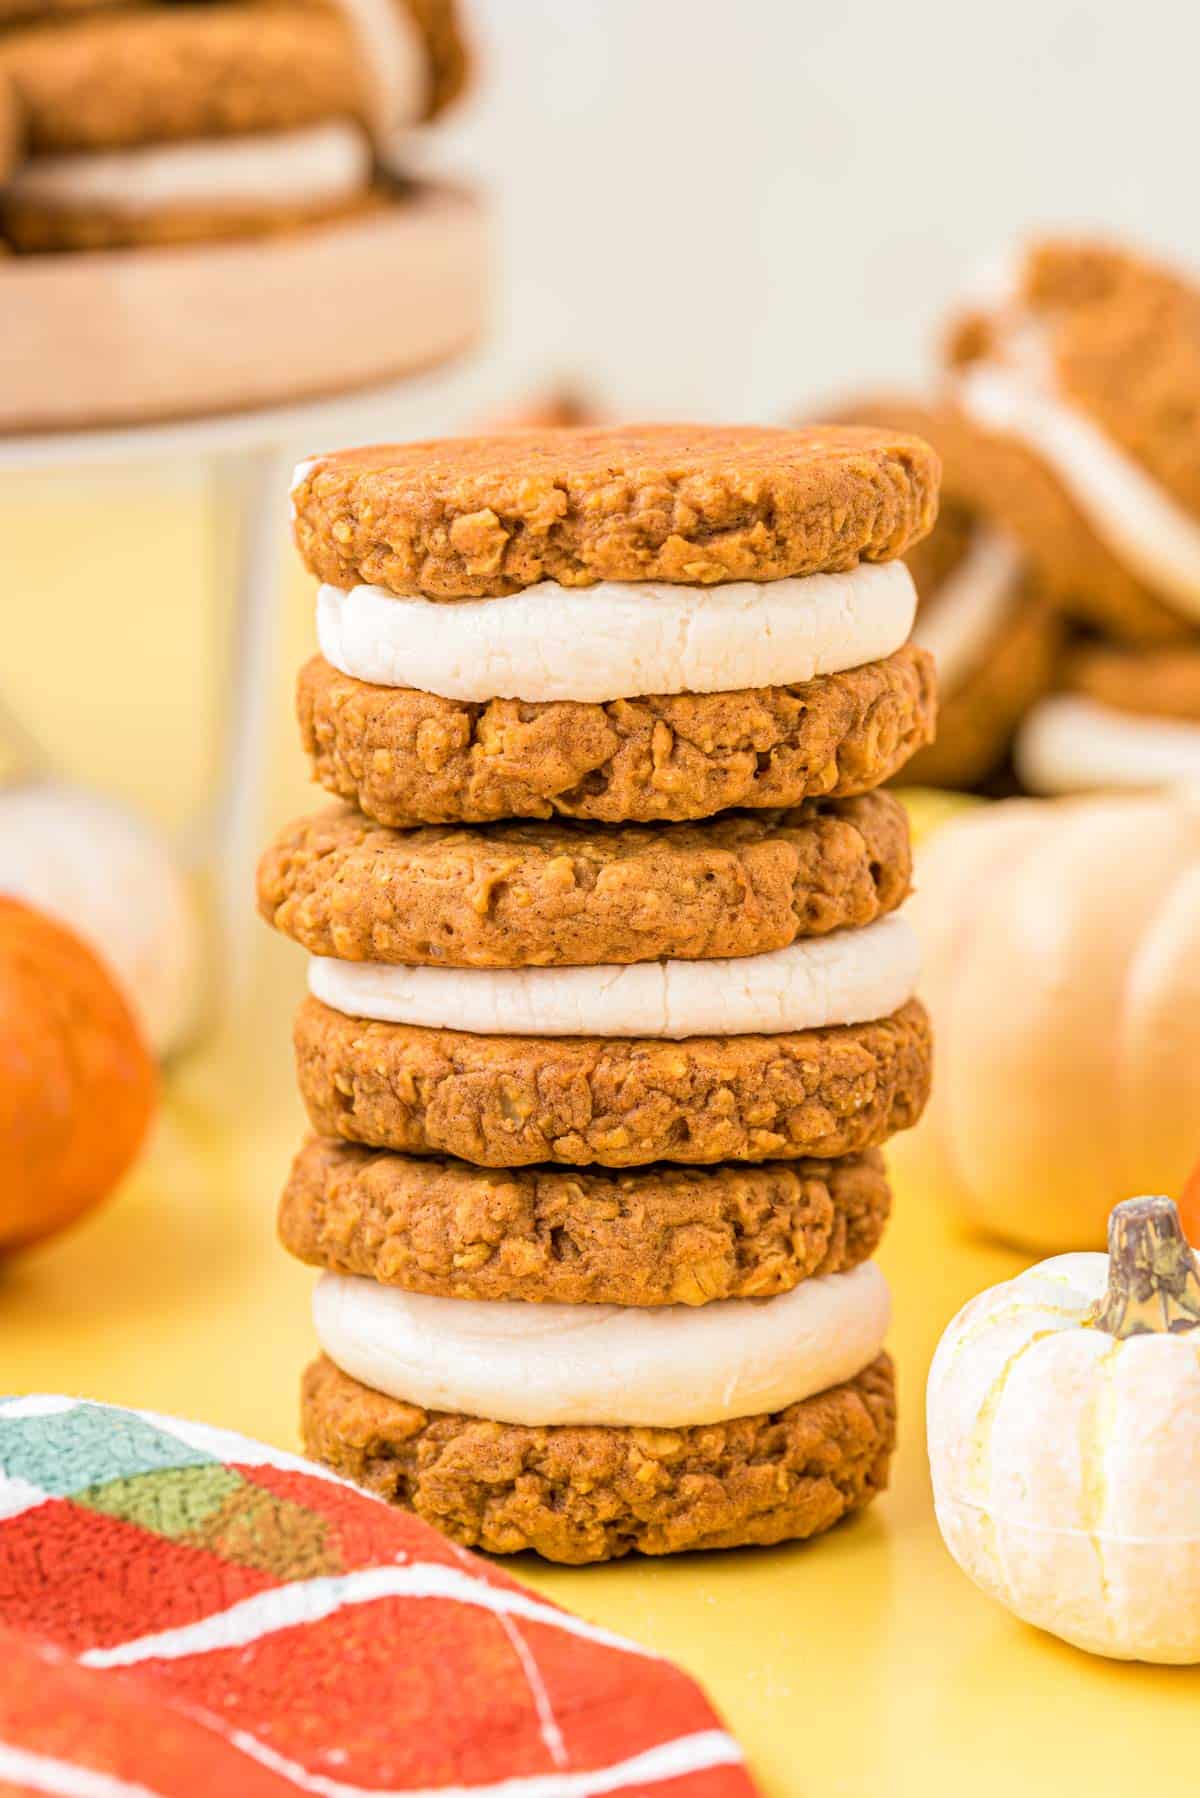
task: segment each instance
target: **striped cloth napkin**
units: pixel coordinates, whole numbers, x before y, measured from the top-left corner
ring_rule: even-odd
[[[360,1798],[393,1794],[423,1798],[756,1798],[740,1752],[695,1683],[670,1663],[541,1599],[506,1574],[315,1465],[229,1432],[124,1408],[49,1396],[0,1400],[0,1795],[60,1793],[65,1798]]]

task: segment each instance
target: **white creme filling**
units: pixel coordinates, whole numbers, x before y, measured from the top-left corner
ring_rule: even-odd
[[[371,126],[377,138],[384,139],[415,124],[423,115],[430,99],[430,59],[425,41],[403,0],[336,0],[354,32],[372,89]]]
[[[675,1428],[777,1411],[857,1375],[879,1354],[890,1320],[890,1295],[878,1267],[868,1262],[849,1272],[805,1280],[790,1292],[768,1299],[726,1300],[699,1307],[642,1308],[501,1301],[480,1302],[413,1294],[363,1278],[324,1273],[314,1292],[314,1327],[322,1349],[341,1370],[377,1391],[422,1407],[529,1426],[568,1424]]]
[[[1065,694],[1046,699],[1033,709],[1024,723],[1014,746],[1015,764],[1024,784],[1032,791],[1051,795],[1117,789],[1137,790],[1200,785],[1200,726],[1186,722],[1122,713],[1088,697]]]
[[[801,683],[891,655],[909,638],[916,607],[915,588],[903,562],[861,565],[850,571],[759,583],[739,582],[703,587],[670,584],[602,582],[587,588],[564,588],[549,580],[505,597],[439,603],[362,584],[348,591],[322,585],[317,598],[317,631],[323,657],[344,674],[376,685],[414,688],[450,699],[603,702],[649,694],[707,693]]]
[[[320,204],[352,197],[369,186],[372,154],[360,129],[348,123],[335,122],[294,132],[242,136],[116,151],[35,158],[11,178],[7,192],[16,199],[54,206],[101,206],[133,216],[167,207]]]
[[[1036,332],[1024,331],[1015,363],[981,364],[964,372],[957,387],[964,410],[984,427],[1020,438],[1055,470],[1100,539],[1131,573],[1166,599],[1188,618],[1200,620],[1200,524],[1095,426],[1057,393],[1047,357],[1039,351]]]
[[[668,960],[633,964],[496,970],[390,965],[312,957],[309,966],[309,990],[321,1002],[350,1017],[478,1034],[667,1038],[785,1032],[855,1024],[888,1016],[914,995],[919,974],[919,943],[914,929],[903,917],[887,916],[864,928],[839,932],[756,956],[713,961]]]
[[[965,556],[918,615],[913,630],[913,641],[933,654],[942,692],[956,689],[983,660],[990,642],[999,633],[1011,608],[1023,562],[1017,545],[1001,532],[982,525],[974,531]]]

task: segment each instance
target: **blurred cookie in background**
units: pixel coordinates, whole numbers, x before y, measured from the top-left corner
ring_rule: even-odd
[[[244,4],[262,7],[305,5],[345,21],[354,36],[371,91],[370,118],[374,137],[382,143],[440,115],[464,91],[470,72],[470,58],[462,30],[458,0],[243,0]]]
[[[1200,289],[1181,276],[1114,245],[1053,239],[1029,245],[983,307],[959,321],[950,346],[955,394],[964,409],[1041,465],[1041,509],[1012,519],[1047,583],[1083,633],[1060,670],[1059,692],[1034,709],[1017,738],[1015,761],[1020,780],[1034,792],[1066,793],[1190,783],[1200,777]],[[1057,506],[1046,503],[1047,483],[1057,490]]]
[[[0,73],[0,182],[4,181],[16,166],[20,158],[24,137],[22,115],[12,83]],[[5,247],[0,240],[0,254]],[[4,21],[0,12],[0,27]]]
[[[527,395],[481,420],[477,429],[490,433],[528,429],[578,428],[615,422],[613,414],[598,402],[593,392],[569,380],[548,382],[530,390]]]
[[[948,345],[956,398],[969,417],[1037,465],[1037,483],[1005,483],[996,495],[997,508],[1033,557],[1043,577],[1076,618],[1124,643],[1139,646],[1186,640],[1200,631],[1200,290],[1184,277],[1112,244],[1054,239],[1029,243],[978,306],[955,322]]]
[[[464,60],[452,5],[443,0],[341,0],[336,4],[284,4],[153,5],[22,25],[0,36],[0,77],[8,77],[26,122],[26,157],[0,192],[0,223],[13,246],[22,251],[82,250],[264,236],[382,206],[394,192],[394,178],[377,173],[377,149],[440,108],[463,82]]]
[[[837,412],[838,420],[856,423],[872,422],[918,435],[933,445],[942,459],[943,479],[938,521],[932,533],[905,555],[920,597],[913,640],[933,654],[939,675],[939,722],[936,740],[916,754],[903,773],[906,784],[972,789],[987,783],[1006,763],[1014,733],[1028,709],[1051,688],[1063,629],[1020,543],[1007,530],[989,504],[996,477],[997,445],[951,406],[892,396],[864,400]],[[1019,469],[1009,468],[1008,479],[1019,479]]]
[[[123,4],[125,0],[0,0],[0,30],[11,25],[61,19]]]
[[[1017,770],[1024,786],[1034,793],[1063,794],[1108,790],[1144,790],[1176,785],[1200,784],[1200,650],[1192,646],[1142,651],[1088,641],[1076,647],[1064,661],[1060,690],[1033,709],[1018,735],[1015,752]]]

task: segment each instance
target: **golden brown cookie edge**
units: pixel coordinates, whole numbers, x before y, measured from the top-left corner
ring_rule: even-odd
[[[891,1206],[890,1186],[878,1151],[832,1160],[684,1168],[664,1165],[624,1173],[538,1168],[490,1171],[442,1158],[416,1158],[313,1137],[297,1153],[278,1208],[278,1232],[285,1249],[307,1264],[432,1296],[477,1300],[608,1304],[649,1307],[775,1296],[810,1278],[846,1272],[870,1258],[882,1237]]]
[[[898,909],[911,891],[911,856],[907,813],[891,795],[875,794],[811,803],[790,812],[740,812],[675,827],[590,825],[558,820],[392,830],[343,807],[331,807],[287,825],[260,859],[257,886],[260,916],[314,955],[344,960],[486,971],[557,966],[627,965],[665,959],[720,960],[769,953],[836,930],[865,927]]]
[[[1099,642],[1078,645],[1065,660],[1060,683],[1063,689],[1128,715],[1200,724],[1200,647],[1185,647],[1137,653]]]
[[[790,687],[701,695],[655,696],[596,704],[502,700],[476,704],[356,681],[315,656],[300,672],[296,708],[303,745],[320,784],[382,824],[404,827],[441,822],[484,823],[507,817],[566,817],[606,823],[688,822],[734,808],[790,807],[812,797],[854,797],[892,778],[934,737],[937,703],[932,659],[910,643],[884,660]]]
[[[414,1154],[445,1155],[492,1168],[546,1163],[622,1168],[668,1160],[682,1164],[836,1157],[879,1146],[917,1121],[928,1098],[932,1052],[929,1018],[915,999],[890,1016],[869,1023],[773,1035],[668,1040],[486,1036],[377,1023],[346,1017],[309,997],[296,1012],[294,1039],[300,1091],[316,1134]]]
[[[285,132],[339,120],[367,121],[367,84],[351,24],[336,13],[307,4],[203,7],[95,8],[65,21],[24,23],[0,37],[0,72],[9,76],[25,114],[31,155],[85,154],[266,132]]]
[[[292,494],[297,548],[311,573],[342,590],[363,582],[436,600],[505,595],[545,580],[582,589],[604,579],[626,583],[759,581],[853,568],[860,560],[891,560],[933,525],[939,460],[922,441],[897,434],[819,427],[800,432],[757,427],[631,426],[566,429],[377,446],[316,456],[302,464]]]
[[[421,1410],[363,1387],[321,1356],[305,1373],[302,1392],[302,1430],[307,1454],[387,1501],[410,1509],[465,1546],[499,1554],[533,1550],[549,1560],[579,1565],[623,1556],[771,1544],[817,1536],[885,1490],[895,1439],[895,1385],[891,1359],[883,1353],[856,1377],[774,1414],[676,1430],[516,1426]]]

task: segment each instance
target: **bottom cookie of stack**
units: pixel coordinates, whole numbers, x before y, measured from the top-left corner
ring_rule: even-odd
[[[895,1393],[891,1360],[883,1353],[852,1379],[775,1413],[680,1429],[517,1426],[430,1410],[386,1397],[341,1372],[326,1356],[309,1366],[303,1386],[303,1428],[307,1452],[361,1487],[417,1513],[462,1544],[494,1553],[536,1552],[550,1560],[576,1565],[624,1556],[781,1543],[817,1535],[866,1505],[885,1487],[895,1436]]]
[[[623,1555],[782,1542],[819,1533],[867,1503],[885,1486],[896,1421],[891,1363],[881,1349],[890,1311],[886,1285],[870,1257],[881,1236],[890,1203],[880,1157],[702,1169],[644,1168],[622,1173],[549,1169],[498,1171],[311,1142],[299,1155],[280,1210],[281,1237],[294,1254],[325,1268],[313,1307],[322,1356],[304,1378],[303,1431],[309,1452],[358,1484],[421,1515],[462,1543],[501,1554],[531,1549],[552,1560],[579,1564]]]

